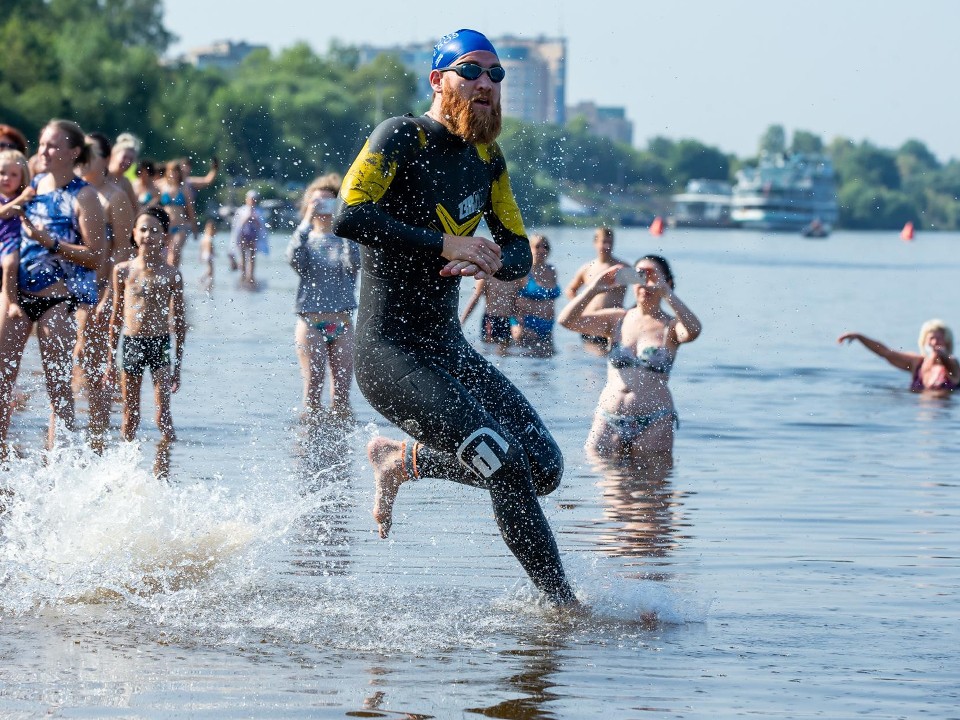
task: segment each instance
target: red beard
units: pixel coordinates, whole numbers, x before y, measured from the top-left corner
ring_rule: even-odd
[[[458,92],[451,88],[441,94],[441,114],[450,123],[449,127],[452,132],[467,142],[475,144],[490,144],[500,135],[502,121],[501,109],[499,101],[489,106],[490,113],[485,113],[476,109],[470,99],[465,98]]]

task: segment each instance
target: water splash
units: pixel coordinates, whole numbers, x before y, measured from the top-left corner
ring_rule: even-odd
[[[144,598],[194,585],[207,578],[214,568],[240,552],[256,538],[271,538],[283,533],[291,520],[281,503],[265,506],[231,495],[221,482],[171,484],[158,479],[143,467],[141,448],[135,443],[122,443],[99,456],[78,442],[46,453],[30,455],[10,465],[2,480],[12,495],[6,499],[7,510],[0,520],[0,610],[18,615],[61,603],[99,602],[121,598]]]
[[[516,631],[518,620],[547,634],[564,631],[562,623],[525,578],[506,590],[452,582],[449,578],[379,572],[376,538],[350,526],[349,517],[358,503],[345,458],[372,434],[367,426],[344,444],[310,443],[297,469],[274,467],[263,477],[158,480],[147,468],[140,446],[124,442],[98,456],[78,442],[51,453],[29,456],[11,465],[2,480],[14,493],[0,522],[0,615],[34,616],[48,611],[87,615],[128,632],[135,626],[147,638],[186,645],[250,647],[264,644],[304,644],[353,651],[384,653],[419,653],[453,647],[487,648]],[[565,559],[571,581],[589,612],[577,620],[580,629],[632,634],[654,616],[657,623],[677,624],[704,620],[706,605],[681,594],[671,583],[626,578],[614,561],[575,554]]]

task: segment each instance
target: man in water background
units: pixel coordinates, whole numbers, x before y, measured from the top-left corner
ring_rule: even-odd
[[[612,228],[598,227],[594,234],[593,243],[597,256],[579,268],[564,292],[569,299],[575,299],[579,292],[613,267],[629,264],[613,255],[614,235]],[[622,308],[626,297],[626,287],[617,285],[611,289],[597,294],[586,308],[591,311],[606,308]],[[606,349],[607,338],[582,333],[582,340],[591,345]]]
[[[489,490],[502,537],[538,588],[557,606],[577,603],[562,566],[556,542],[536,497],[553,491],[559,484],[564,464],[558,446],[525,396],[465,341],[458,318],[459,286],[462,275],[510,281],[524,276],[531,267],[531,252],[500,148],[495,142],[501,127],[500,84],[505,74],[492,43],[478,31],[460,30],[443,37],[435,47],[429,79],[434,92],[430,109],[423,117],[402,116],[386,120],[375,129],[344,179],[333,232],[362,244],[362,274],[357,326],[356,375],[360,390],[375,409],[413,437],[403,443],[377,437],[367,446],[377,483],[374,514],[384,538],[390,530],[394,500],[402,483],[422,477],[439,477]],[[495,240],[471,235],[484,218]]]

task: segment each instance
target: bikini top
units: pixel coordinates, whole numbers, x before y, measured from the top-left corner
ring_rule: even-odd
[[[153,199],[153,194],[149,191],[145,191],[139,196],[138,200],[140,204],[146,206],[150,204]]]
[[[531,300],[552,300],[558,298],[561,294],[561,289],[557,286],[550,288],[545,288],[539,285],[535,280],[531,274],[527,279],[527,283],[519,289],[517,293],[519,297]]]
[[[910,389],[914,392],[919,392],[926,389],[937,390],[947,390],[952,391],[956,390],[960,387],[950,379],[945,367],[942,369],[941,376],[938,383],[928,388],[924,384],[921,374],[923,367],[923,363],[920,363],[914,371]]]
[[[161,193],[160,203],[165,206],[174,205],[182,207],[186,207],[186,199],[182,189],[181,188],[176,195],[171,197],[169,193],[165,191]]]
[[[633,367],[642,368],[657,373],[669,375],[673,365],[675,357],[666,345],[654,346],[646,346],[635,355],[628,350],[618,342],[613,341],[608,354],[608,361],[611,367],[618,369],[623,369]],[[668,332],[668,328],[664,328],[664,335]]]

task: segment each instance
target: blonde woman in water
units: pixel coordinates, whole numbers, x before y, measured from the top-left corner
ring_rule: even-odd
[[[953,332],[942,320],[932,319],[924,323],[920,329],[918,341],[919,353],[892,350],[882,343],[858,333],[848,332],[841,335],[838,339],[839,343],[858,341],[875,354],[885,359],[893,366],[911,374],[911,391],[918,392],[929,391],[952,392],[960,387],[960,364],[954,354]]]
[[[672,271],[664,257],[649,255],[640,259],[632,269],[622,265],[614,267],[599,275],[559,314],[558,322],[565,327],[581,334],[607,338],[609,345],[607,383],[601,394],[586,446],[588,453],[602,458],[625,457],[641,460],[672,454],[675,427],[678,419],[668,384],[670,372],[680,345],[695,340],[701,333],[700,321],[675,293]],[[601,293],[608,292],[618,285],[631,285],[637,305],[632,308],[590,308],[591,300]],[[664,303],[673,311],[672,315],[663,310]]]

